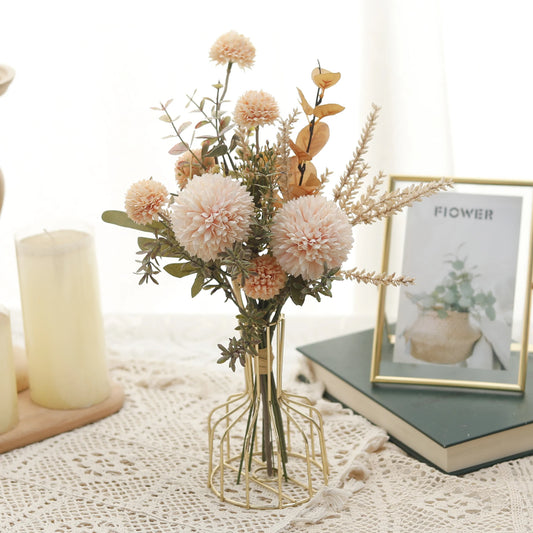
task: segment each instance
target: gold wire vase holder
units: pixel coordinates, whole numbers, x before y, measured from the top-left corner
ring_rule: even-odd
[[[244,392],[230,396],[227,401],[212,410],[208,418],[209,454],[208,486],[222,501],[246,508],[261,509],[283,508],[302,504],[310,500],[319,488],[328,483],[328,468],[322,418],[319,412],[306,397],[285,392],[282,387],[283,352],[285,319],[281,317],[278,322],[267,327],[265,346],[258,350],[258,355],[247,354],[244,368],[245,382]]]

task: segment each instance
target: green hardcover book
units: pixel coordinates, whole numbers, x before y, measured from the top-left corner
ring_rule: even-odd
[[[533,365],[528,365],[526,392],[522,394],[496,391],[462,390],[431,387],[415,387],[407,385],[375,384],[369,382],[373,336],[373,330],[368,330],[300,347],[299,351],[308,358],[316,378],[325,384],[327,395],[339,401],[387,431],[394,442],[411,454],[448,473],[459,474],[478,469],[500,461],[521,457],[533,453]]]

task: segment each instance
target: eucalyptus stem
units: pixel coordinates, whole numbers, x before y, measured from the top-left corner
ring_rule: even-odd
[[[222,94],[220,96],[220,90],[221,89],[217,88],[216,102],[215,104],[216,108],[215,126],[215,131],[218,142],[224,143],[224,137],[219,129],[220,125],[220,117],[221,107],[224,101],[229,85],[229,80],[232,66],[233,62],[229,61],[226,73],[225,81],[224,81]],[[226,161],[226,155],[232,168],[235,172],[236,167],[228,149],[228,153],[222,156],[223,165],[225,170],[225,175],[229,175],[228,167]],[[210,124],[211,122],[209,118]]]
[[[258,155],[260,154],[260,150],[259,133],[259,126],[257,126],[255,130],[256,144],[256,151]]]
[[[233,62],[229,60],[226,72],[226,76],[224,84],[224,89],[221,98],[221,102],[223,101],[226,95],[229,85],[229,79],[231,71],[232,65],[233,67]]]
[[[182,143],[186,146],[188,151],[190,152],[192,156],[201,166],[203,170],[207,170],[207,167],[203,163],[196,155],[190,147],[190,145],[182,138],[171,117],[167,110],[165,105],[161,104],[163,110],[168,118],[170,123],[175,131],[176,135],[180,141]]]

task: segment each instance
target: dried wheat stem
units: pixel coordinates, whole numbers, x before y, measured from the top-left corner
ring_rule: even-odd
[[[348,164],[344,173],[340,178],[337,185],[333,191],[333,199],[337,202],[343,195],[344,188],[350,188],[354,191],[359,188],[362,177],[357,171],[361,166],[365,165],[362,156],[367,152],[369,144],[372,138],[376,126],[380,108],[372,103],[372,110],[369,114],[358,143],[357,148]]]
[[[354,269],[340,271],[340,275],[343,279],[348,280],[356,281],[359,283],[372,284],[377,286],[381,285],[394,286],[398,286],[402,285],[406,286],[414,283],[414,278],[393,274],[380,273],[372,272],[368,272],[364,269],[352,268]]]
[[[347,212],[352,225],[361,224],[369,224],[394,214],[424,198],[445,190],[449,188],[453,185],[453,180],[445,178],[435,181],[425,182],[382,194],[378,199],[371,199],[364,197]]]

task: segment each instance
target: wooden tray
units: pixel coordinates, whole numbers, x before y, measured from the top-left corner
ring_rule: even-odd
[[[0,453],[24,446],[94,422],[106,417],[120,410],[124,402],[124,393],[122,387],[117,384],[112,384],[111,394],[106,400],[89,408],[65,410],[48,409],[32,402],[29,389],[18,394],[19,423],[12,430],[0,435]]]

